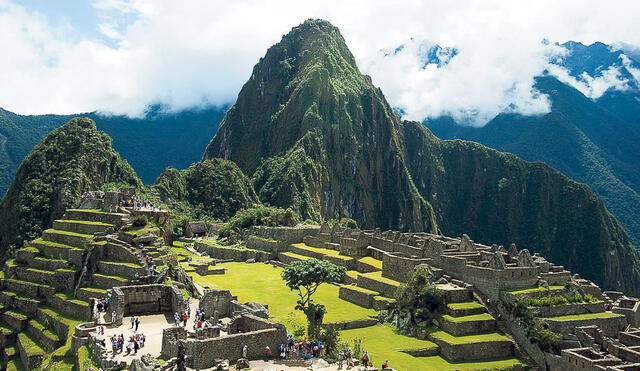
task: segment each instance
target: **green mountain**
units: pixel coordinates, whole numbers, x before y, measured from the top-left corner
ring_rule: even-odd
[[[234,161],[247,174],[253,176],[255,189],[262,201],[274,206],[293,207],[305,218],[315,219],[348,216],[358,219],[363,226],[393,227],[408,230],[436,231],[435,215],[429,204],[419,195],[406,166],[400,134],[401,124],[379,89],[373,86],[370,78],[361,74],[338,29],[324,21],[311,20],[295,28],[278,43],[270,48],[253,70],[251,77],[241,90],[236,103],[230,108],[205,153],[205,159],[220,157]]]
[[[185,168],[200,159],[201,155],[212,135],[216,132],[217,126],[225,112],[225,108],[212,107],[185,110],[175,113],[165,113],[157,106],[152,106],[144,117],[139,119],[118,115],[103,115],[95,112],[71,115],[19,115],[0,108],[0,195],[4,194],[9,186],[21,162],[34,146],[52,130],[77,116],[89,117],[95,121],[98,128],[113,137],[113,146],[135,169],[144,183],[149,184],[155,180],[165,167]]]
[[[201,217],[207,216],[216,219],[226,220],[234,215],[238,210],[249,207],[258,201],[250,181],[234,162],[217,158],[196,163],[184,170],[179,170],[172,168],[167,168],[157,179],[155,187],[159,192],[161,199],[170,202],[184,202],[193,209],[195,215]]]
[[[14,180],[4,197],[0,209],[0,257],[12,246],[17,246],[40,235],[42,231],[50,226],[53,220],[62,216],[65,209],[75,207],[83,191],[96,189],[106,183],[116,183],[137,186],[141,184],[134,171],[111,146],[111,138],[106,134],[97,130],[94,122],[87,118],[74,118],[62,126],[53,130],[48,136],[35,146],[19,167]]]
[[[321,219],[343,216],[354,218],[365,228],[374,227],[441,232],[447,235],[468,234],[478,242],[507,244],[513,242],[534,252],[543,252],[554,261],[607,287],[640,294],[640,261],[637,251],[632,248],[624,231],[587,186],[572,181],[547,165],[527,162],[474,143],[463,141],[441,141],[420,123],[400,121],[369,77],[362,75],[337,28],[323,20],[308,20],[283,37],[279,43],[271,47],[254,68],[251,77],[243,87],[234,106],[227,113],[204,155],[205,159],[219,157],[234,161],[250,177],[261,201],[274,206],[292,207],[300,212],[304,218]]]
[[[525,116],[502,113],[482,128],[476,128],[458,125],[450,119],[444,118],[427,122],[428,127],[439,137],[445,139],[463,139],[475,141],[496,149],[513,153],[524,159],[532,161],[542,161],[554,167],[574,180],[588,184],[604,201],[607,207],[617,218],[629,234],[636,247],[640,241],[640,160],[640,127],[635,123],[621,120],[621,112],[607,107],[613,94],[627,96],[631,92],[611,92],[603,96],[604,101],[595,102],[573,88],[550,76],[536,79],[536,88],[549,96],[553,106],[549,113],[541,116]],[[619,99],[612,99],[618,104],[625,104]]]

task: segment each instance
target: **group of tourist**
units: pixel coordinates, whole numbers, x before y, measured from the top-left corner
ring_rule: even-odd
[[[144,200],[139,197],[134,195],[130,198],[121,200],[120,205],[122,207],[132,208],[135,210],[149,209],[154,211],[159,208],[156,204],[145,199]]]
[[[343,350],[341,349],[338,353],[337,357],[338,365],[338,370],[342,369],[345,362],[346,362],[347,369],[355,367],[355,362],[353,357],[353,353],[350,347],[349,349]],[[373,367],[373,364],[369,355],[367,351],[365,350],[360,361],[362,366],[369,367]],[[386,359],[381,368],[384,370],[389,368],[389,361]]]
[[[96,304],[98,313],[99,312],[107,312],[109,307],[110,301],[110,297],[106,296],[108,297],[103,297],[102,299],[98,300]]]
[[[125,345],[125,338],[123,334],[117,336],[114,334],[111,338],[112,352],[114,357],[118,353],[122,353],[126,348],[126,355],[132,354],[137,354],[138,350],[144,347],[146,339],[145,335],[141,333],[142,334],[135,334],[130,336]]]
[[[103,191],[86,191],[82,193],[81,197],[83,200],[88,199],[97,199],[99,200],[104,199],[104,195],[105,195]]]
[[[322,357],[324,353],[324,345],[321,341],[317,342],[315,341],[311,342],[307,341],[305,342],[300,342],[294,345],[293,344],[293,348],[297,350],[298,356],[305,359],[316,358]]]

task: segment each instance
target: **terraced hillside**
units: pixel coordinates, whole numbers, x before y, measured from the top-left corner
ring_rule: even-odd
[[[54,221],[53,228],[44,231],[42,236],[30,242],[17,252],[16,258],[6,263],[0,279],[0,345],[3,349],[3,361],[8,369],[33,369],[43,366],[50,366],[49,370],[70,370],[73,366],[76,354],[72,349],[72,336],[76,325],[93,319],[93,299],[104,297],[108,288],[129,283],[135,274],[144,275],[146,270],[142,265],[137,251],[129,245],[114,238],[113,232],[129,221],[127,214],[108,213],[95,210],[68,209],[62,219]]]

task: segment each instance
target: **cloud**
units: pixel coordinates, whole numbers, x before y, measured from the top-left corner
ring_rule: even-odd
[[[575,88],[588,97],[594,99],[600,98],[607,90],[611,89],[621,91],[630,89],[629,82],[623,75],[619,66],[612,66],[602,71],[596,76],[591,76],[585,72],[581,73],[578,78],[571,76],[566,68],[552,64],[549,67],[549,72],[558,77],[559,80],[568,84]]]
[[[46,17],[11,0],[0,0],[0,47],[4,52],[0,62],[0,106],[21,113],[68,113],[96,110],[140,116],[150,103],[163,103],[170,111],[203,104],[231,104],[260,57],[290,29],[308,18],[325,18],[340,28],[362,71],[371,75],[375,84],[381,87],[392,105],[403,108],[413,120],[444,113],[451,113],[478,126],[503,109],[535,115],[548,109],[549,102],[532,88],[533,77],[544,69],[546,56],[562,52],[540,41],[544,38],[556,41],[573,40],[589,43],[598,40],[608,43],[620,41],[640,45],[635,18],[640,12],[640,3],[632,0],[619,2],[615,8],[600,1],[554,1],[522,2],[493,0],[480,2],[470,0],[453,2],[402,0],[392,2],[379,0],[276,1],[242,0],[234,1],[104,0],[92,2],[100,20],[96,27],[102,38],[82,34],[70,27],[58,27]],[[406,43],[411,37],[415,40],[414,49],[425,39],[460,51],[446,66],[421,69],[418,58],[407,51],[385,59],[379,50]]]

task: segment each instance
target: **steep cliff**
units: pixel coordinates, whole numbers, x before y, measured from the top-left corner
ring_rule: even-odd
[[[13,182],[4,197],[0,206],[0,255],[4,255],[7,249],[12,246],[20,247],[23,242],[34,238],[51,225],[53,220],[60,217],[66,208],[75,207],[80,200],[81,193],[87,190],[94,190],[107,183],[116,183],[139,186],[140,182],[132,168],[111,148],[111,138],[106,134],[97,130],[94,122],[87,118],[74,118],[62,126],[54,130],[38,144],[34,148],[25,158],[19,168]]]
[[[478,242],[507,244],[513,242],[534,252],[541,252],[555,263],[560,264],[608,288],[618,288],[630,293],[640,293],[640,261],[625,232],[586,185],[576,183],[544,164],[526,162],[513,155],[498,152],[473,142],[440,140],[421,124],[413,122],[401,122],[390,108],[380,90],[375,88],[368,77],[361,75],[338,30],[324,21],[310,20],[292,30],[260,60],[208,147],[204,158],[222,157],[236,162],[243,171],[251,176],[260,201],[277,206],[292,206],[306,218],[328,218],[340,215],[356,219],[362,226],[412,230],[439,231],[447,235],[467,233]]]
[[[526,162],[511,154],[499,152],[477,143],[462,140],[444,141],[437,138],[422,124],[415,122],[404,122],[404,128],[408,160],[413,178],[421,193],[434,207],[443,234],[456,236],[466,233],[479,242],[505,244],[514,242],[521,248],[527,248],[532,252],[539,252],[548,259],[601,284],[606,288],[638,293],[640,289],[640,260],[637,252],[630,244],[626,233],[587,185],[575,182],[542,162]]]
[[[305,218],[348,216],[356,219],[365,227],[398,228],[404,230],[437,230],[432,209],[418,193],[405,164],[399,128],[401,123],[382,95],[367,76],[362,75],[337,28],[325,21],[309,20],[283,37],[279,43],[271,47],[255,67],[251,76],[240,92],[236,103],[227,113],[205,153],[205,159],[219,157],[235,161],[244,172],[254,177],[254,186],[263,202],[280,207],[293,207]]]

